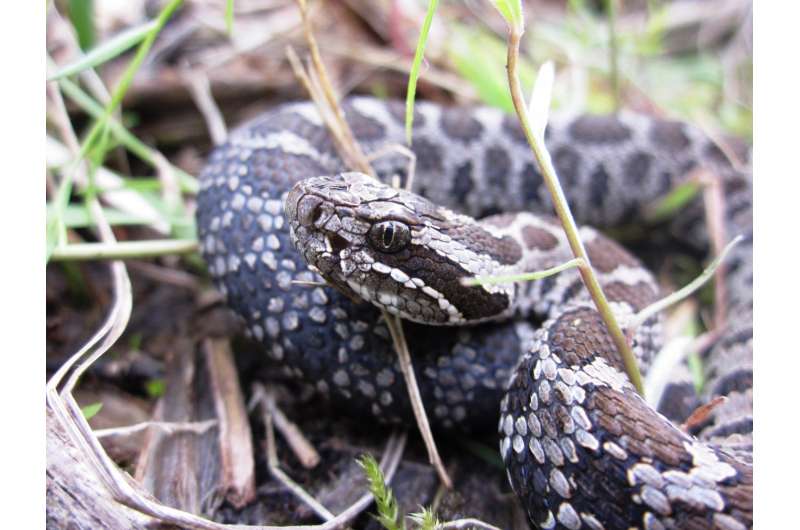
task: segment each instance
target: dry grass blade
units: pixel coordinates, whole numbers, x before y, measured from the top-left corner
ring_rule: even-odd
[[[119,436],[129,436],[134,435],[149,429],[156,429],[168,434],[185,433],[201,434],[218,424],[216,420],[208,420],[197,422],[177,422],[149,421],[122,427],[118,427],[94,430],[94,434],[99,438]]]
[[[411,357],[403,331],[400,319],[382,310],[383,316],[391,333],[399,358],[400,367],[405,379],[412,408],[428,452],[429,460],[436,470],[444,486],[450,490],[453,486],[452,481],[445,469],[437,450],[427,417],[414,372]]]
[[[311,23],[309,17],[305,0],[296,0],[301,16],[304,32],[311,56],[309,68],[303,68],[297,56],[291,48],[286,51],[293,69],[320,110],[322,117],[333,136],[338,149],[346,164],[352,168],[374,177],[375,173],[361,149],[344,117],[344,113],[339,105],[338,97],[321,59]]]
[[[297,425],[290,421],[278,407],[272,391],[267,389],[261,383],[254,383],[251,400],[247,409],[252,409],[257,403],[263,407],[265,416],[268,412],[275,426],[284,438],[295,456],[303,467],[311,469],[320,463],[319,454]]]
[[[214,145],[219,145],[225,142],[228,134],[224,119],[222,114],[213,98],[209,81],[207,76],[202,72],[190,70],[188,68],[183,71],[183,77],[186,81],[192,97],[206,122],[210,136]]]
[[[465,518],[441,523],[435,527],[436,530],[455,529],[472,529],[495,530],[501,530],[497,527],[474,518]]]

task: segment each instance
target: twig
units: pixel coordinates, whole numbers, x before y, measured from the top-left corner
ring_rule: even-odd
[[[261,406],[266,432],[266,452],[268,468],[272,476],[286,487],[289,491],[321,517],[327,523],[313,528],[320,530],[326,530],[340,528],[347,524],[364,510],[373,500],[372,494],[368,492],[361,497],[347,509],[335,516],[301,486],[295,482],[281,469],[277,454],[273,424],[275,407],[271,408],[268,402],[268,394],[261,387],[262,397],[254,396],[252,402],[258,402]],[[404,449],[406,438],[405,433],[392,433],[388,441],[381,459],[380,466],[388,484],[391,480],[398,466]]]
[[[621,105],[620,80],[618,61],[619,52],[618,47],[618,40],[616,28],[617,10],[617,0],[606,0],[606,5],[608,22],[609,40],[609,61],[610,77],[614,102],[614,110],[618,111]]]
[[[438,524],[435,528],[436,530],[476,528],[487,530],[500,530],[500,528],[477,519],[471,518],[466,518],[464,519],[459,519]]]
[[[421,434],[426,446],[430,463],[434,466],[440,479],[446,488],[451,489],[452,483],[439,455],[430,427],[414,372],[411,358],[402,328],[401,320],[382,309],[382,314],[392,337],[399,357],[399,365],[404,376],[412,408]]]
[[[216,419],[196,422],[176,422],[154,421],[147,421],[126,426],[94,430],[94,435],[99,438],[119,436],[130,436],[151,428],[159,430],[166,434],[186,433],[201,434],[217,424]]]
[[[356,48],[349,45],[327,40],[325,43],[326,51],[366,65],[378,67],[383,69],[395,71],[407,74],[412,66],[412,61],[393,51],[375,47],[360,42]],[[426,68],[424,79],[425,83],[441,88],[463,99],[474,100],[477,96],[476,91],[470,86],[464,84],[463,79],[444,70],[433,66]]]
[[[268,412],[276,427],[286,441],[296,457],[303,467],[310,469],[319,464],[320,460],[319,454],[311,443],[297,426],[289,420],[275,403],[275,398],[272,392],[259,383],[254,383],[251,404],[259,403],[265,409],[265,413]]]
[[[703,196],[705,209],[706,220],[712,252],[715,256],[727,252],[742,236],[738,236],[725,247],[726,233],[724,217],[725,213],[725,199],[721,179],[716,175],[701,169],[697,177],[704,186]],[[725,280],[727,267],[723,261],[715,271],[714,308],[713,326],[717,329],[722,329],[726,323],[727,293],[727,288]]]
[[[201,282],[197,277],[180,269],[160,266],[150,262],[129,260],[127,263],[129,269],[141,275],[159,282],[166,283],[174,286],[192,290],[199,290]]]
[[[255,391],[253,398],[258,400],[261,406],[263,419],[266,430],[266,448],[267,464],[271,475],[277,480],[302,502],[308,506],[325,521],[329,521],[335,518],[335,515],[331,512],[303,488],[282,471],[277,455],[277,451],[273,424],[275,408],[274,403],[270,404],[266,393],[263,388],[259,386],[256,391],[260,390],[262,394],[260,398],[256,398]]]
[[[321,59],[307,10],[306,0],[295,0],[300,10],[302,23],[313,66],[304,77],[304,84],[319,108],[327,110],[328,112],[321,111],[323,119],[334,124],[332,131],[335,139],[341,146],[347,165],[375,178],[375,173],[368,162],[345,119],[333,86]],[[293,69],[298,73],[296,54],[294,62],[289,54]],[[309,75],[316,75],[319,83],[312,83]]]

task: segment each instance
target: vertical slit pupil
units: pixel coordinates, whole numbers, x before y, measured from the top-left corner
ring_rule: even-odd
[[[393,242],[394,238],[395,230],[393,224],[389,223],[384,226],[382,241],[385,248],[390,248]]]

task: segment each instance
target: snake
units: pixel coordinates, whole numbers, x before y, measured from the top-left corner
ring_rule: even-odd
[[[343,413],[386,423],[409,423],[414,418],[399,363],[382,310],[402,318],[423,401],[434,429],[461,432],[499,431],[499,449],[510,483],[534,526],[545,529],[675,528],[741,530],[752,526],[752,174],[702,131],[684,122],[622,111],[612,115],[552,116],[543,137],[576,221],[585,252],[642,368],[646,370],[663,344],[663,322],[657,315],[628,330],[635,315],[662,296],[657,280],[639,260],[602,232],[621,226],[645,226],[654,207],[703,169],[714,174],[723,196],[722,234],[743,236],[724,265],[724,324],[703,354],[704,384],[699,395],[680,364],[657,406],[646,402],[629,381],[615,346],[575,268],[534,282],[466,284],[465,278],[509,275],[551,268],[572,259],[569,243],[553,213],[553,202],[516,118],[492,107],[454,107],[419,101],[414,107],[412,172],[405,144],[405,105],[364,96],[343,99],[342,112],[379,178],[349,170],[312,102],[286,102],[232,130],[226,142],[211,151],[200,177],[196,219],[201,250],[213,280],[248,334],[287,375],[306,381]],[[702,256],[712,249],[702,200],[696,196],[662,227],[667,236]],[[695,406],[720,397],[694,425],[681,425]]]

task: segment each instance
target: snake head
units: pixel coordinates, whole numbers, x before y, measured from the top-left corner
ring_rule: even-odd
[[[362,299],[403,318],[425,324],[456,325],[475,323],[507,316],[512,310],[515,287],[511,285],[465,287],[461,282],[461,278],[501,273],[508,264],[508,255],[498,257],[509,243],[506,239],[496,237],[470,218],[440,207],[413,193],[391,187],[361,173],[345,173],[334,176],[315,177],[298,182],[287,195],[285,209],[293,243],[310,266],[317,269],[327,281],[351,298]]]

